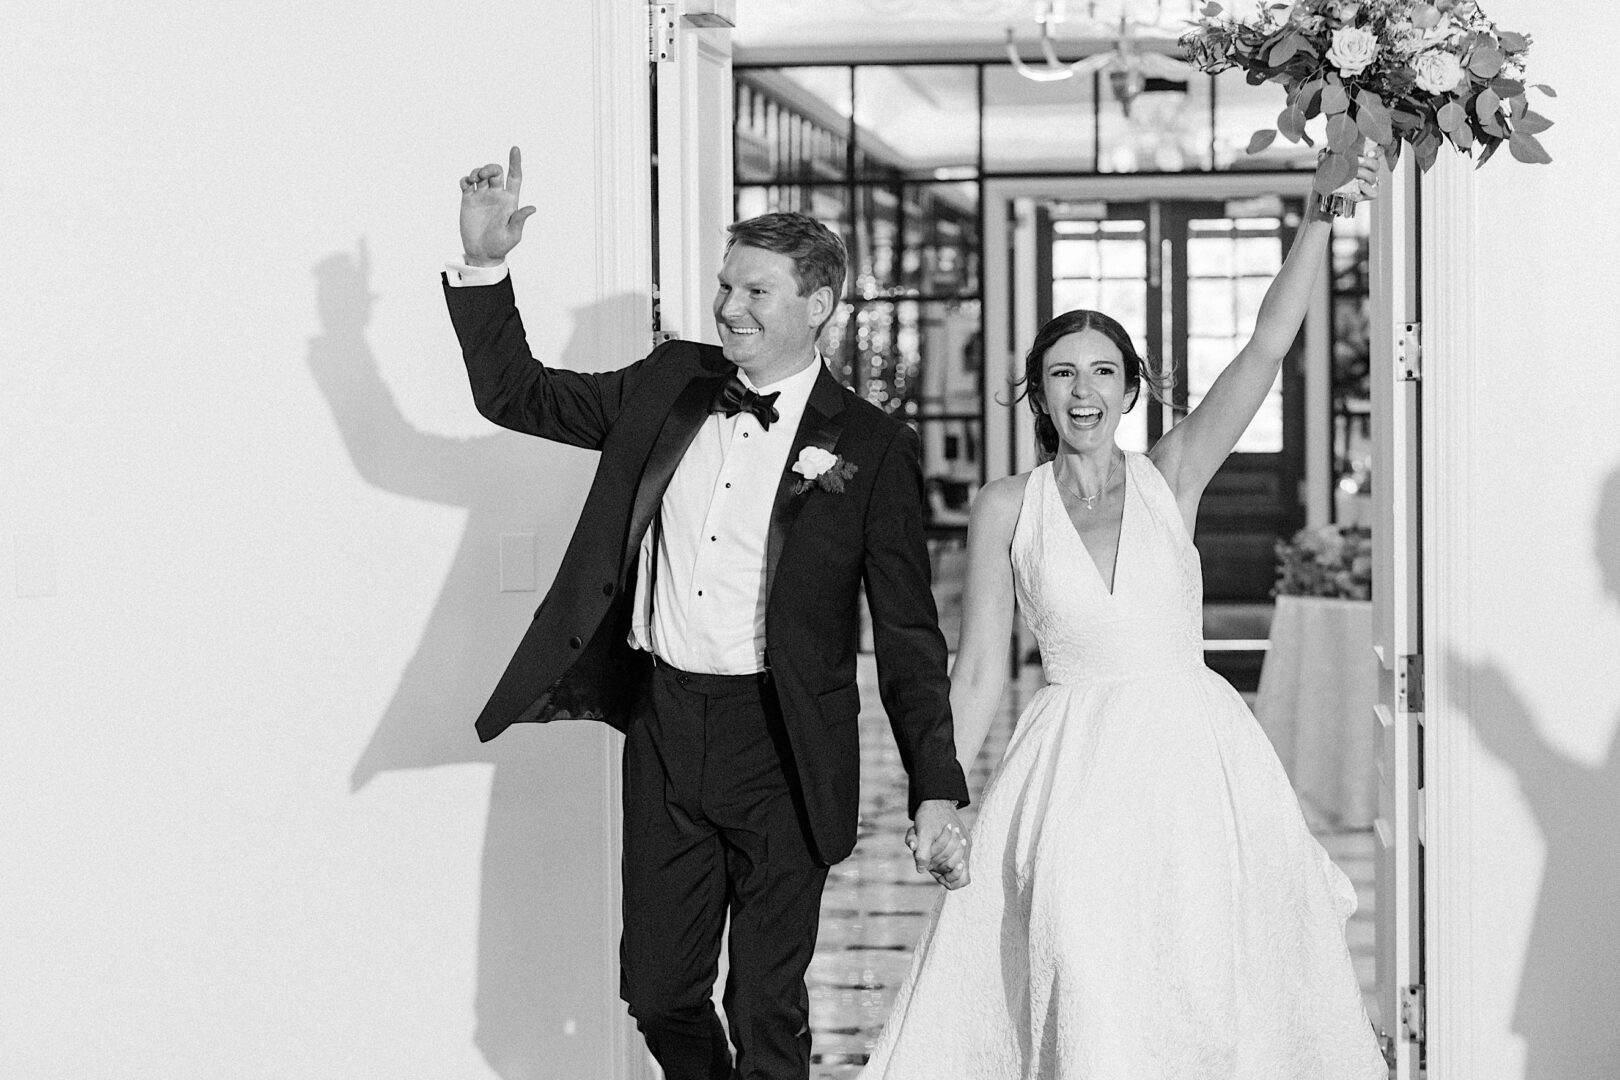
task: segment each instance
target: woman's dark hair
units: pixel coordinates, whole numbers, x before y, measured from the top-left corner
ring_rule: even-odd
[[[1152,399],[1168,404],[1168,393],[1173,384],[1173,377],[1163,372],[1151,361],[1138,353],[1127,331],[1112,317],[1094,310],[1076,309],[1054,317],[1040,328],[1026,357],[1024,376],[1017,382],[1023,386],[1018,398],[1028,398],[1035,420],[1037,440],[1042,451],[1049,456],[1057,452],[1059,441],[1055,425],[1046,409],[1041,390],[1046,353],[1062,338],[1088,330],[1096,330],[1118,347],[1123,360],[1125,393],[1129,400],[1124,410],[1128,412],[1137,404],[1144,382]]]

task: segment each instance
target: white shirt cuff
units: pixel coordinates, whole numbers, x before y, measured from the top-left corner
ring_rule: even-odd
[[[451,287],[472,287],[493,285],[505,279],[509,273],[507,265],[503,262],[492,267],[475,267],[459,261],[452,261],[445,265],[446,279]]]

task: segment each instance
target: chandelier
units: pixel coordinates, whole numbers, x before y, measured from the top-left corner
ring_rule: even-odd
[[[1143,92],[1150,77],[1185,82],[1197,69],[1152,47],[1153,40],[1174,42],[1194,14],[1193,0],[1154,0],[1150,3],[1121,0],[1106,14],[1117,17],[1117,24],[1100,18],[1098,0],[1089,0],[1084,26],[1091,34],[1108,42],[1109,48],[1068,64],[1059,58],[1055,44],[1056,28],[1067,20],[1067,0],[1036,0],[1034,17],[1038,27],[1038,43],[1044,63],[1030,65],[1021,57],[1013,27],[1007,27],[1005,48],[1011,65],[1025,78],[1039,82],[1053,82],[1091,74],[1106,74],[1111,92],[1128,117],[1135,98]]]

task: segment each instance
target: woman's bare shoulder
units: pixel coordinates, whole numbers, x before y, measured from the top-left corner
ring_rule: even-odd
[[[976,531],[990,531],[1010,533],[1020,514],[1027,486],[1032,473],[1026,472],[996,479],[985,485],[974,498],[971,515],[971,527]]]

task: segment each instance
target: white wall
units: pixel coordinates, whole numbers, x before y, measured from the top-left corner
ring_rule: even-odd
[[[1558,122],[1543,138],[1556,163],[1527,167],[1501,154],[1477,175],[1473,224],[1465,230],[1475,265],[1434,266],[1435,273],[1474,276],[1455,308],[1425,309],[1425,323],[1450,318],[1463,341],[1455,353],[1426,358],[1425,393],[1442,402],[1440,471],[1430,479],[1436,576],[1444,590],[1429,635],[1441,684],[1431,688],[1432,798],[1458,800],[1471,831],[1431,833],[1431,856],[1466,887],[1431,897],[1431,943],[1455,959],[1453,969],[1430,973],[1443,990],[1431,1017],[1438,1029],[1429,1074],[1449,1080],[1583,1080],[1620,1074],[1620,937],[1612,913],[1620,888],[1620,408],[1620,355],[1613,330],[1620,288],[1620,215],[1613,204],[1620,134],[1607,87],[1612,6],[1592,0],[1568,0],[1553,7],[1528,0],[1496,0],[1488,9],[1502,26],[1533,33],[1532,77],[1555,86],[1560,96],[1532,106]]]
[[[644,140],[628,141],[633,176],[604,175],[601,79],[618,63],[634,96],[636,43],[625,4],[300,2],[268,4],[70,3],[10,8],[0,75],[0,233],[7,247],[0,269],[0,565],[0,601],[0,1073],[9,1078],[597,1077],[611,1074],[618,1003],[611,918],[616,860],[604,820],[617,755],[600,726],[521,729],[480,747],[470,723],[541,594],[500,591],[499,534],[534,534],[538,582],[551,578],[595,458],[497,431],[474,413],[436,272],[456,251],[456,175],[522,142],[535,216],[514,264],[531,340],[540,356],[589,369],[631,359],[603,346],[644,337],[646,297],[616,283],[648,280],[602,244],[615,230],[644,228]]]

